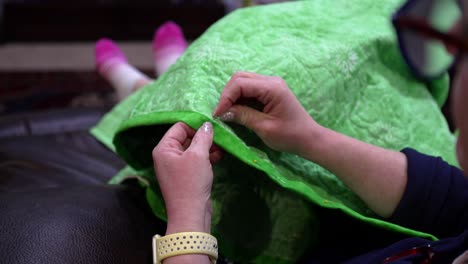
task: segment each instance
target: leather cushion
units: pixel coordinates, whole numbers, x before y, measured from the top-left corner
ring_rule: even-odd
[[[134,182],[116,186],[107,185],[107,181],[126,164],[93,138],[88,132],[89,128],[97,122],[105,111],[101,109],[72,109],[14,115],[0,118],[0,228],[0,263],[152,263],[151,238],[156,233],[164,233],[165,224],[153,215],[147,204],[143,190]]]

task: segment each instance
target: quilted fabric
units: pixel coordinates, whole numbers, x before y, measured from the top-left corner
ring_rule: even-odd
[[[165,218],[164,204],[159,192],[152,167],[151,151],[171,124],[182,121],[196,129],[206,120],[213,123],[216,143],[227,151],[228,155],[215,169],[213,192],[214,211],[213,232],[219,239],[221,253],[230,258],[244,262],[270,263],[276,261],[287,263],[296,261],[306,249],[316,243],[317,224],[312,205],[336,209],[372,225],[410,235],[434,238],[430,235],[392,224],[375,216],[364,204],[331,173],[319,166],[298,156],[274,151],[266,147],[257,136],[247,129],[213,119],[211,115],[228,80],[237,71],[252,71],[260,74],[282,76],[316,122],[332,129],[373,144],[396,150],[411,147],[428,154],[441,156],[451,164],[456,164],[454,153],[454,139],[439,108],[447,96],[448,76],[429,84],[419,82],[412,77],[399,54],[389,18],[400,2],[396,0],[379,1],[371,0],[311,0],[240,9],[223,18],[207,30],[165,74],[118,105],[93,129],[92,133],[126,160],[130,166],[115,178],[114,183],[130,174],[137,175],[150,187],[147,191],[148,200],[158,217]],[[301,129],[299,125],[289,129]]]

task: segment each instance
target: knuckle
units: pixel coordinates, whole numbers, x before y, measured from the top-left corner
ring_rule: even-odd
[[[154,164],[159,163],[157,164],[162,163],[168,160],[168,156],[166,152],[158,146],[156,146],[152,151],[152,156],[153,162]]]
[[[238,118],[238,122],[242,125],[244,125],[244,126],[249,124],[250,118],[248,114],[242,114],[244,115],[240,115]]]
[[[190,160],[198,160],[203,158],[203,154],[199,151],[195,150],[188,150],[190,151],[186,151],[186,158]]]
[[[243,114],[238,114],[236,115],[239,123],[243,125],[250,125],[251,121],[253,118],[252,113],[249,111],[245,111],[243,112],[239,110],[241,110],[240,108],[242,107],[240,107],[236,109],[238,113],[242,113]]]
[[[270,123],[265,123],[263,126],[263,127],[262,131],[264,135],[268,135],[272,134],[273,131],[274,133],[274,126]]]
[[[243,72],[238,71],[236,72],[232,75],[232,79],[235,81],[239,80],[238,79],[243,77]]]
[[[237,77],[233,79],[233,83],[238,86],[242,86],[241,85],[243,78],[244,77]]]
[[[274,122],[265,122],[262,127],[262,135],[265,136],[271,136],[277,133],[278,131],[278,125]]]
[[[157,146],[153,148],[152,152],[152,156],[155,161],[159,155],[159,150],[158,146]]]
[[[272,82],[277,86],[282,87],[286,86],[286,83],[284,79],[278,76],[273,76],[272,78]]]

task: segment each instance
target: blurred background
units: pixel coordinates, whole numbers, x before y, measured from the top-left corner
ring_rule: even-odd
[[[96,106],[111,105],[115,102],[112,87],[96,73],[94,61],[94,44],[100,38],[105,37],[114,39],[127,55],[130,63],[154,78],[151,48],[151,42],[155,29],[168,20],[172,20],[181,26],[187,39],[192,41],[205,31],[208,27],[236,7],[237,3],[224,2],[216,0],[89,0],[70,1],[56,0],[0,0],[0,115],[11,113],[66,107]]]
[[[96,73],[94,62],[94,45],[99,38],[106,37],[115,40],[127,56],[130,63],[151,77],[155,77],[152,63],[151,42],[155,29],[170,19],[180,25],[188,41],[192,41],[202,34],[208,27],[228,13],[243,6],[280,2],[288,0],[82,0],[74,1],[52,0],[0,0],[0,115],[27,111],[31,111],[61,107],[93,107],[112,106],[116,101],[114,92],[111,86]],[[450,124],[452,123],[449,102],[442,109]]]

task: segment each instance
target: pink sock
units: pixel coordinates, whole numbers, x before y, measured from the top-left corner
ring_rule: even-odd
[[[153,54],[155,70],[158,76],[165,72],[185,51],[188,45],[186,40],[180,27],[172,21],[168,21],[159,27],[156,31],[154,35],[153,42]]]
[[[123,99],[129,95],[134,90],[143,83],[148,83],[151,79],[129,64],[125,55],[113,41],[109,39],[103,38],[96,43],[95,50],[95,61],[97,70],[101,76],[108,80],[115,89],[118,95],[119,99]]]

